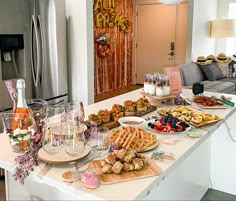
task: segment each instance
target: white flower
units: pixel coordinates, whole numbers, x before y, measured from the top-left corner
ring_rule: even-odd
[[[29,131],[25,129],[23,130],[22,130],[18,128],[14,130],[13,135],[14,136],[22,134],[24,135],[28,133]]]

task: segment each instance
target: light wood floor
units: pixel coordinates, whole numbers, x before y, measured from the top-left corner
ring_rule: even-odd
[[[108,92],[101,94],[97,95],[94,97],[95,101],[96,102],[103,101],[101,100],[109,99],[109,98],[117,96],[131,91],[136,90],[143,87],[142,85],[132,85],[121,89],[113,90],[115,91]]]

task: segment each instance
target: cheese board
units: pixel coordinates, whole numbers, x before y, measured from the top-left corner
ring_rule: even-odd
[[[161,115],[166,115],[167,113],[173,115],[173,116],[183,120],[196,127],[198,127],[206,125],[217,122],[223,119],[219,117],[220,116],[210,114],[205,112],[200,111],[187,106],[176,106],[178,107],[164,108],[157,110],[157,112]]]
[[[95,160],[90,162],[88,166],[88,169],[97,169],[97,173],[100,179],[102,185],[103,184],[109,184],[123,182],[131,180],[137,179],[154,176],[160,175],[162,171],[160,167],[156,164],[156,162],[151,159],[147,157],[146,156],[147,164],[142,170],[136,171],[137,170],[133,171],[125,172],[122,170],[121,174],[114,174],[116,173],[106,174],[102,173],[102,168],[100,162],[102,161],[98,160]]]

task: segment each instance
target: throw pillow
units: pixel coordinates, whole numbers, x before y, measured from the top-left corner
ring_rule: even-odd
[[[215,62],[211,62],[213,63],[206,65],[202,65],[198,64],[204,74],[208,80],[212,81],[220,79],[223,79],[224,77],[224,76],[221,71],[218,67]]]
[[[228,69],[228,77],[231,78],[236,78],[236,61],[232,60],[229,64]]]
[[[226,77],[228,76],[228,63],[221,63],[217,62],[217,65],[218,67],[221,71],[225,78]]]

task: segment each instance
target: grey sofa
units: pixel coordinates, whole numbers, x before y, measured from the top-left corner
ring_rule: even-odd
[[[190,63],[186,64],[180,65],[180,71],[183,88],[187,88],[190,89],[192,88],[192,84],[196,82],[200,82],[204,84],[204,91],[216,92],[221,93],[232,94],[236,94],[236,78],[225,78],[221,79],[213,80],[212,81],[208,80],[202,71],[199,65],[195,63]]]

